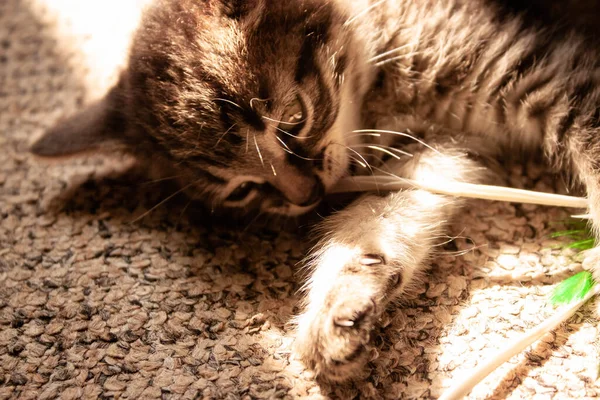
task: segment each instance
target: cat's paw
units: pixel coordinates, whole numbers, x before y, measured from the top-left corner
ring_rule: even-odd
[[[344,381],[359,375],[370,358],[370,337],[383,307],[382,300],[385,296],[382,292],[382,286],[377,278],[380,274],[374,273],[373,269],[385,268],[384,256],[369,254],[350,259],[342,269],[341,273],[319,290],[326,290],[318,304],[309,304],[305,313],[298,318],[298,327],[295,345],[295,352],[305,364],[321,378],[331,381]]]
[[[375,302],[370,299],[353,299],[333,306],[329,311],[310,316],[306,314],[299,324],[307,326],[299,329],[295,344],[295,350],[307,367],[316,372],[319,377],[334,381],[341,381],[349,379],[360,373],[369,357],[369,346],[370,334],[376,321],[377,309]]]

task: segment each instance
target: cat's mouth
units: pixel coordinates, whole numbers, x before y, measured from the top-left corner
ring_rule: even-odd
[[[289,203],[285,205],[277,207],[268,207],[265,211],[271,214],[284,215],[289,217],[293,217],[302,215],[307,213],[314,209],[320,202],[317,202],[313,204],[308,206],[300,206],[293,204]]]
[[[289,216],[298,216],[306,213],[314,209],[323,199],[325,195],[325,187],[318,179],[314,185],[306,195],[302,202],[295,202],[291,201],[282,195],[276,196],[278,197],[264,202],[262,207],[264,212]]]

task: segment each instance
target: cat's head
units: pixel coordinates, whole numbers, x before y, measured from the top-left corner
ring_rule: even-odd
[[[120,148],[150,162],[160,163],[169,174],[176,174],[191,196],[204,200],[210,208],[233,208],[288,215],[297,215],[311,209],[348,170],[352,155],[348,147],[352,130],[357,128],[362,98],[367,86],[360,41],[347,26],[348,16],[344,11],[342,1],[310,0],[287,1],[273,0],[164,0],[156,2],[147,12],[133,42],[129,63],[118,84],[103,100],[55,127],[32,146],[32,152],[45,156],[59,156],[96,148]]]

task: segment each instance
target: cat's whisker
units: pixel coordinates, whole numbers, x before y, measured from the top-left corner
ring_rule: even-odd
[[[414,157],[414,155],[413,154],[400,149],[392,146],[390,146],[379,145],[377,146],[385,149],[389,151],[395,152],[401,155],[409,157]]]
[[[295,155],[294,153],[289,147],[279,136],[275,135],[275,137],[282,145],[283,150],[287,152],[288,154]]]
[[[375,170],[378,172],[382,173],[384,175],[392,177],[401,181],[406,181],[406,179],[401,177],[398,175],[394,173],[378,167],[374,166],[370,166],[371,172],[372,175],[375,176],[374,171]],[[378,192],[379,190],[379,186],[377,181],[375,179],[375,185],[377,189]]]
[[[181,220],[187,209],[193,201],[193,199],[190,199],[186,204],[182,210],[177,221],[175,225],[175,229],[176,229],[181,221]]]
[[[378,146],[372,145],[357,145],[352,147],[357,148],[366,148],[380,151],[391,156],[392,157],[398,160],[402,159],[396,154],[395,154],[388,150]]]
[[[367,168],[370,170],[372,175],[374,174],[373,169],[369,162],[358,152],[348,147],[349,150],[354,152],[362,161],[366,167]]]
[[[189,184],[184,186],[167,197],[154,206],[152,207],[141,215],[130,222],[130,223],[134,223],[142,219],[156,209],[177,195],[183,192],[192,186],[196,184],[202,180],[200,179]]]
[[[291,125],[298,125],[307,120],[303,120],[298,122],[291,122],[283,121],[279,119],[272,118],[265,115],[261,116],[262,119],[266,119],[267,121],[274,122],[277,124],[281,124],[285,122],[286,124]]]
[[[298,125],[305,122],[307,120],[305,119],[298,122],[291,122],[278,120],[265,116],[261,116],[261,118],[271,122],[277,123],[278,124],[285,123],[289,125]]]
[[[298,139],[302,139],[302,137],[295,135],[292,134],[278,127],[275,127],[276,130],[285,134],[291,137]]]
[[[254,134],[253,137],[255,146],[260,160],[263,167],[264,169],[264,160],[256,139],[256,134]]]
[[[346,21],[343,26],[346,27],[350,25],[355,21],[363,16],[367,14],[373,9],[377,7],[387,1],[388,0],[380,0],[364,9],[364,10],[360,12]]]
[[[384,159],[380,156],[376,154],[369,154],[368,157],[370,158],[374,158],[379,163],[376,165],[380,165],[382,167],[387,167],[387,165],[385,163]]]
[[[475,251],[476,250],[481,249],[487,246],[488,245],[478,245],[480,246],[475,246],[471,248],[462,250],[452,251],[438,251],[437,255],[438,254],[442,255],[457,256],[455,257],[463,256],[470,253]]]
[[[249,145],[249,128],[247,128],[246,139],[246,146],[245,151],[246,155],[248,153]]]
[[[458,121],[461,121],[461,117],[455,113],[453,112],[448,113]]]
[[[366,168],[367,168],[367,164],[361,161],[357,158],[353,156],[349,156],[350,159],[360,165],[361,167]]]
[[[212,100],[216,101],[220,101],[231,104],[232,105],[240,109],[243,109],[243,107],[236,103],[230,100],[221,98],[215,98]]]
[[[356,133],[380,133],[397,135],[411,139],[419,143],[438,154],[442,154],[438,150],[431,146],[426,143],[420,139],[408,133],[389,130],[373,129],[362,129],[360,130],[355,130],[351,132]]]
[[[195,143],[196,143],[194,147],[189,149],[185,151],[181,150],[176,152],[177,156],[182,160],[179,161],[175,164],[176,166],[181,165],[184,161],[186,159],[192,154],[196,151],[200,143],[201,143],[200,138],[204,124],[201,124],[201,126],[197,133]],[[187,131],[182,130],[182,135],[186,135],[191,134]]]
[[[242,231],[243,232],[247,232],[250,227],[264,214],[263,211],[259,211],[256,216],[253,217],[244,228]]]
[[[165,177],[153,180],[147,181],[142,183],[142,185],[146,185],[158,183],[162,182],[179,178],[183,176],[183,174],[179,174],[181,175],[176,175],[168,177]]]
[[[373,169],[370,164],[359,152],[348,146],[338,142],[333,142],[330,144],[335,144],[343,147],[357,155],[362,162],[361,165],[370,170],[372,175],[374,175]],[[352,156],[349,157],[353,158]]]
[[[270,161],[269,163],[270,165],[274,176],[277,176],[277,174],[274,166]]]
[[[456,235],[449,235],[447,234],[443,235],[435,236],[432,238],[439,239],[446,239],[442,242],[440,242],[436,244],[433,244],[433,246],[443,246],[455,240],[460,239],[468,239],[468,237],[466,236],[462,236],[466,229],[463,226],[463,229]]]
[[[196,136],[196,142],[195,140],[196,145],[191,149],[184,154],[182,158],[185,159],[187,158],[197,150],[201,142],[200,139],[201,133],[202,135],[202,130],[204,126],[204,123],[202,123],[200,128]],[[180,164],[179,162],[178,165]]]
[[[380,61],[381,59],[385,59],[386,57],[396,53],[406,48],[411,46],[411,44],[406,44],[385,52],[373,57],[367,61],[369,62],[367,63],[372,63],[376,61]]]
[[[458,239],[463,239],[468,240],[469,236],[462,236],[466,229],[464,227],[459,234],[455,235],[446,235],[433,237],[436,239],[447,239],[443,241],[432,245],[432,247],[442,247]],[[438,250],[438,254],[446,255],[461,256],[469,253],[475,250],[483,248],[488,246],[488,244],[474,245],[466,249],[453,251]]]
[[[354,148],[367,148],[379,151],[387,154],[399,160],[402,159],[397,154],[393,153],[394,151],[401,154],[402,155],[412,157],[414,156],[412,154],[396,148],[390,146],[365,144],[361,145],[357,145],[351,146]]]
[[[213,148],[213,149],[217,147],[223,138],[238,124],[236,123],[235,123],[223,133],[219,138]]]
[[[283,145],[282,149],[289,154],[299,158],[306,161],[316,161],[319,159],[304,157],[299,155],[291,150],[289,147],[279,136],[275,135],[275,138]]]
[[[250,98],[249,104],[252,110],[253,109],[254,109],[253,103],[254,101],[263,102],[267,102],[271,100],[272,99],[262,99],[254,97],[256,98]]]
[[[381,137],[381,134],[379,133],[358,133],[360,134],[349,135],[346,137],[350,138],[366,136],[377,137]]]
[[[314,137],[316,135],[302,136],[294,135],[278,127],[279,126],[269,125],[273,127],[277,130],[291,137],[298,139],[306,139]],[[305,119],[295,123],[287,122],[285,123],[291,125],[296,125],[301,124],[306,122],[306,119]],[[263,118],[272,122],[281,123],[283,123],[283,121],[279,121],[266,117],[263,116]]]

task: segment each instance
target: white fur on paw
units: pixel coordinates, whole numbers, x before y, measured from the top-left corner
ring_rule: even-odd
[[[305,364],[322,378],[333,381],[342,381],[353,377],[360,373],[368,360],[370,335],[377,317],[377,310],[374,300],[363,298],[337,304],[328,311],[311,316],[306,315],[301,318],[295,345],[296,352]]]
[[[384,256],[376,254],[364,254],[354,255],[342,265],[333,266],[322,264],[318,266],[313,277],[315,285],[312,287],[306,312],[299,317],[295,350],[305,364],[322,378],[332,381],[343,381],[358,375],[363,369],[370,356],[370,337],[383,306],[380,302],[391,283],[400,281],[382,278],[381,269],[386,268]],[[319,269],[327,269],[328,275],[334,270],[338,272],[334,278],[327,281],[318,281]],[[329,263],[333,260],[324,257]]]

